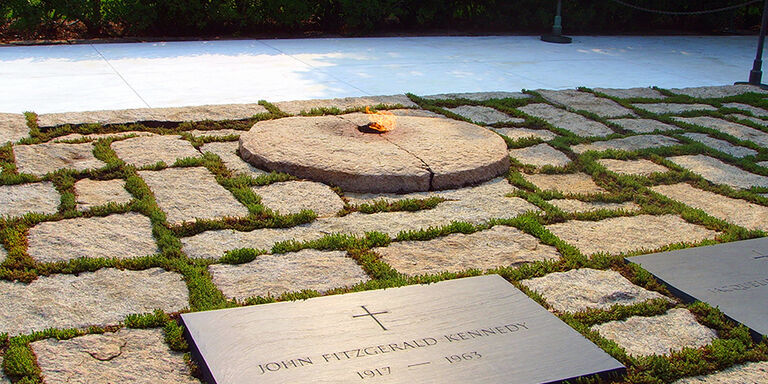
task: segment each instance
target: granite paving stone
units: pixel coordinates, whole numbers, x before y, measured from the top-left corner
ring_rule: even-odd
[[[441,114],[421,109],[392,109],[387,112],[389,112],[396,116],[404,116],[421,117],[444,118],[448,118]]]
[[[61,197],[52,182],[40,182],[36,183],[9,185],[0,185],[0,217],[19,216],[32,212],[44,214],[53,214],[57,213]]]
[[[111,268],[107,268],[89,272],[82,272],[77,275],[61,274],[40,277],[28,284],[0,280],[0,331],[14,335],[53,328],[65,329],[70,328],[85,328],[92,326],[116,325],[124,320],[130,314],[150,313],[157,309],[170,313],[180,311],[189,307],[189,294],[183,275],[158,268],[136,271],[122,270]]]
[[[505,178],[497,178],[480,185],[456,189],[435,191],[415,192],[403,194],[383,193],[363,193],[345,192],[345,197],[351,205],[369,204],[373,204],[381,200],[390,203],[407,199],[427,199],[433,197],[439,197],[451,200],[466,200],[478,198],[482,198],[482,196],[488,196],[492,198],[503,197],[516,191],[516,189]]]
[[[678,351],[686,347],[691,348],[697,348],[705,346],[717,337],[716,332],[698,323],[694,315],[684,308],[677,308],[669,310],[665,315],[649,317],[634,316],[622,321],[614,321],[593,326],[592,330],[599,332],[602,336],[617,343],[629,354],[634,356],[653,355],[665,355],[673,351]]]
[[[58,137],[52,140],[53,143],[72,141],[81,141],[85,140],[90,141],[95,141],[103,139],[119,139],[129,137],[135,137],[154,136],[155,134],[151,132],[135,131],[126,131],[126,132],[95,134],[84,134],[74,133]]]
[[[740,158],[756,155],[758,152],[752,149],[740,146],[734,145],[727,141],[714,138],[706,134],[690,132],[682,135],[690,139],[703,144],[709,147],[732,156]]]
[[[231,142],[215,142],[204,144],[201,148],[201,152],[205,153],[208,152],[215,154],[220,157],[226,167],[236,173],[256,177],[267,174],[267,172],[257,168],[246,162],[238,154],[239,148],[239,144],[236,140]]]
[[[504,127],[502,128],[491,128],[496,132],[506,136],[514,140],[527,139],[532,138],[539,139],[545,141],[549,141],[559,136],[550,131],[542,129],[535,129],[512,127]]]
[[[594,91],[605,94],[609,96],[623,99],[634,98],[663,99],[667,97],[655,89],[647,87],[638,87],[636,88],[621,89],[611,88],[593,88]]]
[[[705,179],[713,183],[727,185],[733,188],[744,189],[748,189],[754,186],[763,187],[768,187],[768,177],[751,173],[732,165],[723,162],[717,159],[703,155],[685,155],[667,158],[672,162],[701,176]]]
[[[608,170],[620,174],[644,176],[648,176],[654,173],[664,173],[670,170],[663,166],[646,159],[628,160],[606,159],[600,159],[596,161]]]
[[[681,128],[652,119],[626,119],[616,119],[608,120],[627,130],[637,133],[651,133],[655,131],[665,131],[678,130]]]
[[[749,112],[753,115],[757,117],[768,117],[768,112],[764,109],[750,105],[741,103],[737,103],[726,103],[722,104],[722,108],[731,108],[738,109]]]
[[[616,203],[596,202],[588,202],[572,199],[554,199],[547,202],[567,213],[590,212],[600,210],[621,210],[629,212],[640,210],[640,206],[633,202]]]
[[[466,99],[474,101],[485,101],[493,99],[513,98],[514,99],[525,99],[533,97],[530,95],[519,92],[506,92],[498,91],[496,92],[486,92],[464,93],[450,93],[421,96],[423,98],[429,100],[454,99]]]
[[[586,194],[603,193],[607,191],[597,185],[590,176],[584,173],[577,173],[575,174],[523,174],[524,178],[543,191],[548,190],[554,190],[566,194]]]
[[[578,136],[587,137],[595,136],[602,137],[615,133],[610,128],[602,124],[575,113],[566,111],[548,104],[538,103],[540,104],[530,104],[517,109],[527,114],[544,120],[556,127],[562,129],[569,131]]]
[[[214,130],[198,130],[184,131],[196,138],[205,139],[214,139],[227,137],[238,136],[246,131],[241,130],[231,129],[218,129]]]
[[[115,214],[103,217],[76,218],[40,223],[29,229],[28,244],[28,254],[38,262],[49,262],[66,261],[84,257],[93,258],[115,258],[122,259],[147,256],[158,252],[152,233],[152,227],[149,218],[137,213],[130,212],[123,214]]]
[[[470,234],[454,234],[427,241],[407,241],[393,243],[386,247],[380,247],[372,249],[381,256],[383,261],[391,266],[399,272],[409,275],[419,275],[446,272],[458,272],[470,269],[486,270],[499,267],[517,266],[529,262],[559,259],[560,255],[554,247],[542,244],[536,238],[513,227],[498,225],[490,229]]]
[[[131,201],[132,197],[125,188],[125,180],[121,179],[105,180],[104,181],[87,179],[83,179],[75,183],[76,206],[79,211],[86,211],[92,208],[110,203],[123,204]]]
[[[109,332],[101,334],[91,334],[66,340],[46,339],[33,342],[29,345],[36,356],[44,381],[49,384],[72,383],[91,383],[182,384],[200,384],[198,380],[193,377],[182,353],[172,351],[164,340],[163,329],[135,329],[123,328],[115,332]]]
[[[490,107],[469,105],[464,105],[453,108],[446,108],[446,110],[468,119],[473,122],[485,124],[506,123],[523,123],[524,119],[512,117],[504,113]]]
[[[186,168],[169,168],[159,171],[140,171],[139,173],[154,194],[158,205],[165,212],[169,225],[177,225],[199,219],[209,219],[214,220],[226,217],[242,217],[248,215],[248,209],[234,198],[232,194],[222,186],[216,182],[215,176],[203,167],[190,167]]]
[[[637,103],[632,105],[637,108],[656,114],[679,114],[692,111],[714,111],[718,109],[708,104],[691,104],[669,103]]]
[[[768,161],[762,161],[760,162],[755,163],[760,166],[768,168]]]
[[[704,116],[699,117],[683,118],[675,118],[675,120],[691,124],[694,124],[708,128],[714,129],[728,134],[740,140],[751,141],[763,147],[768,147],[768,133],[743,125],[712,117]]]
[[[138,137],[114,142],[110,145],[119,158],[128,164],[138,167],[142,167],[152,165],[161,161],[169,166],[173,165],[177,159],[192,157],[200,157],[201,155],[192,145],[189,141],[182,139],[181,136],[171,135],[156,135],[158,136]]]
[[[631,305],[654,299],[664,298],[665,296],[653,291],[648,290],[633,284],[619,273],[612,270],[599,270],[588,268],[583,268],[562,272],[550,273],[544,276],[521,281],[522,285],[540,294],[553,309],[560,312],[573,313],[593,309],[607,310],[616,305]]]
[[[622,138],[603,141],[598,141],[587,144],[579,144],[572,147],[573,151],[580,154],[589,151],[601,151],[610,150],[633,151],[650,148],[666,147],[681,144],[678,140],[667,136],[659,135],[640,135],[636,136],[631,136]]]
[[[765,127],[768,127],[768,121],[758,118],[755,117],[738,114],[731,114],[727,116],[729,116],[733,117],[737,119],[749,121],[753,123],[758,124]]]
[[[672,185],[661,185],[650,188],[655,192],[694,208],[702,210],[710,215],[728,222],[751,230],[754,229],[768,231],[768,207],[743,200],[732,198],[695,188],[684,182]]]
[[[284,112],[293,115],[297,115],[303,112],[308,112],[315,108],[337,108],[342,111],[369,106],[373,107],[380,104],[391,106],[399,105],[403,107],[414,108],[419,106],[413,102],[405,95],[392,95],[388,96],[353,97],[332,99],[291,101],[277,102],[273,104]]]
[[[749,362],[745,364],[733,366],[718,372],[708,375],[684,378],[674,382],[674,384],[758,384],[765,380],[768,376],[768,361],[762,361],[760,362]]]
[[[56,143],[42,143],[31,145],[19,145],[13,147],[18,172],[40,176],[62,169],[66,169],[78,171],[84,171],[90,169],[98,169],[108,165],[95,157],[93,153],[93,144],[89,143],[74,144]]]
[[[586,255],[590,255],[600,252],[611,254],[617,254],[635,251],[651,251],[667,245],[679,243],[697,243],[707,239],[714,239],[719,233],[698,225],[689,223],[676,215],[664,215],[656,216],[643,214],[635,216],[610,218],[597,221],[582,221],[574,220],[545,226],[548,230],[564,241],[573,245]]]
[[[369,280],[362,268],[342,251],[322,251],[310,249],[281,254],[265,254],[248,263],[235,265],[227,264],[215,264],[208,266],[213,282],[228,298],[242,301],[250,297],[260,296],[265,297],[270,296],[275,297],[284,293],[305,290],[314,290],[322,293],[334,288],[347,287]]]
[[[1,264],[6,260],[7,256],[7,252],[2,244],[0,244],[0,264]]]
[[[553,148],[547,144],[542,144],[534,145],[534,146],[509,150],[510,156],[524,164],[529,164],[538,167],[548,166],[559,167],[568,165],[571,161],[565,154]]]
[[[321,183],[306,181],[288,181],[270,184],[266,186],[254,187],[252,188],[255,193],[261,197],[261,202],[265,207],[284,215],[298,213],[303,210],[312,210],[320,217],[324,217],[333,216],[344,208],[344,201],[329,187]]]
[[[720,98],[738,95],[749,92],[758,93],[768,93],[766,91],[754,86],[748,85],[728,85],[724,86],[708,86],[668,89],[672,93],[685,95],[696,98]]]
[[[21,114],[0,113],[0,146],[8,142],[16,142],[24,138],[29,136],[29,129],[27,125],[27,121],[25,116]]]
[[[634,112],[624,107],[612,100],[598,97],[591,93],[574,90],[562,90],[558,91],[550,90],[537,90],[538,93],[549,102],[565,106],[573,110],[581,110],[593,113],[604,118],[630,115],[634,115]]]

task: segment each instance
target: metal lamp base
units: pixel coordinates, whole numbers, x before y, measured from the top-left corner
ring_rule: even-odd
[[[572,43],[572,38],[565,36],[561,35],[547,34],[548,35],[543,35],[541,36],[541,40],[546,42],[562,44],[567,44]]]

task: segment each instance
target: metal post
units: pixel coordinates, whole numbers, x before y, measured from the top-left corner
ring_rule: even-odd
[[[764,0],[764,6],[762,16],[761,27],[758,42],[756,57],[753,63],[753,67],[749,75],[749,82],[738,82],[735,84],[748,84],[758,86],[764,89],[768,89],[767,85],[761,83],[762,75],[762,60],[764,41],[765,43],[766,28],[768,24],[768,0]]]
[[[561,4],[562,0],[558,0],[557,3],[556,15],[554,21],[551,34],[546,34],[541,36],[541,40],[547,42],[564,44],[571,43],[572,39],[568,37],[562,35],[562,31]]]

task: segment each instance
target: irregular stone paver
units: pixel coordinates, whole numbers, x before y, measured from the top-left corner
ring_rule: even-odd
[[[538,103],[540,104],[530,104],[517,109],[527,114],[544,120],[556,127],[562,129],[569,131],[576,135],[584,137],[596,136],[597,137],[603,137],[615,133],[609,127],[578,114],[566,111],[548,104]]]
[[[123,138],[129,136],[141,137],[146,136],[154,136],[155,134],[150,132],[134,131],[128,131],[126,132],[113,133],[97,134],[80,134],[76,133],[70,134],[63,136],[57,137],[51,141],[55,143],[59,142],[88,140],[89,141],[98,141],[96,140],[111,138],[116,139]]]
[[[670,170],[663,166],[646,159],[628,160],[606,159],[600,159],[596,161],[608,170],[620,174],[647,176],[651,175],[653,173],[664,173]]]
[[[125,383],[200,384],[198,380],[193,377],[182,353],[172,351],[164,341],[163,329],[133,329],[123,328],[113,333],[91,334],[66,340],[46,339],[30,343],[31,347],[36,356],[44,381],[49,384],[70,383]]]
[[[2,244],[0,244],[0,264],[4,262],[7,257],[7,252]]]
[[[218,130],[193,130],[184,132],[198,138],[219,138],[233,136],[238,136],[244,132],[246,132],[242,130],[230,129],[222,129]]]
[[[444,118],[448,118],[446,116],[433,112],[427,110],[417,109],[393,109],[388,111],[389,112],[396,116],[402,116],[423,117]]]
[[[638,133],[651,133],[655,131],[668,131],[681,129],[678,127],[660,122],[660,121],[649,119],[615,119],[609,120],[627,130]]]
[[[659,193],[671,199],[679,201],[691,207],[705,211],[707,214],[731,223],[750,229],[756,229],[768,231],[768,207],[748,202],[744,200],[731,198],[714,193],[695,188],[685,183],[670,185],[661,185],[650,188],[655,192]]]
[[[720,98],[738,95],[749,92],[758,93],[767,93],[766,91],[759,88],[759,87],[748,85],[727,85],[725,86],[710,86],[681,88],[675,88],[669,89],[670,92],[690,96],[696,98]]]
[[[132,197],[125,188],[125,180],[119,179],[101,181],[88,179],[84,179],[75,183],[74,187],[76,196],[77,209],[81,211],[86,211],[94,207],[105,205],[109,203],[123,204],[130,201]]]
[[[708,104],[690,104],[668,103],[646,104],[639,104],[631,104],[635,107],[656,114],[678,114],[691,111],[714,111],[718,109]]]
[[[220,157],[226,167],[236,173],[257,177],[268,173],[257,168],[246,162],[238,155],[239,147],[239,143],[235,141],[233,142],[214,142],[205,144],[200,148],[202,153],[209,152],[215,154]]]
[[[523,232],[516,228],[499,225],[487,230],[470,234],[454,234],[428,241],[409,241],[393,243],[386,247],[373,248],[381,256],[383,261],[398,271],[410,275],[419,275],[446,272],[458,272],[470,269],[488,270],[493,268],[515,266],[531,262],[559,259],[560,255],[554,247],[542,244],[534,237]]]
[[[768,112],[764,109],[750,105],[741,103],[726,103],[721,106],[725,108],[732,108],[750,112],[755,116],[760,117],[768,117]]]
[[[618,89],[612,88],[594,88],[595,91],[614,97],[623,99],[632,98],[665,99],[663,98],[667,98],[657,90],[652,88],[639,88]]]
[[[565,154],[553,148],[547,144],[542,143],[534,146],[509,150],[510,156],[524,164],[528,164],[540,167],[548,165],[550,166],[559,167],[569,164],[571,161]]]
[[[523,174],[524,178],[543,191],[546,190],[553,190],[568,194],[583,194],[602,193],[607,191],[595,184],[590,176],[584,173],[577,173],[575,174]]]
[[[259,113],[268,113],[267,109],[258,104],[234,104],[230,105],[209,105],[189,107],[157,108],[147,108],[116,110],[58,113],[38,115],[38,126],[47,127],[68,124],[86,124],[90,123],[107,124],[124,124],[140,122],[178,122],[212,120],[237,120],[250,118]]]
[[[738,114],[732,114],[728,115],[741,120],[745,120],[764,126],[768,126],[768,121],[758,118],[755,117]]]
[[[681,118],[675,118],[675,120],[691,124],[694,124],[721,131],[742,140],[748,140],[764,147],[768,147],[768,133],[749,127],[743,125],[712,117],[702,116],[703,117]]]
[[[41,143],[43,144],[25,145],[19,145],[13,147],[18,172],[40,176],[61,169],[68,169],[78,171],[84,171],[90,169],[97,169],[106,166],[106,163],[99,160],[93,155],[93,144],[89,143],[74,144],[56,143]]]
[[[48,328],[85,328],[89,326],[115,325],[124,320],[127,315],[153,312],[156,308],[168,312],[177,312],[189,306],[187,287],[182,275],[156,268],[139,271],[120,270],[112,268],[106,268],[91,272],[84,272],[77,275],[60,274],[48,276],[42,276],[28,284],[16,282],[0,281],[0,308],[0,332],[7,332],[11,335],[41,331]]]
[[[593,113],[601,117],[616,117],[635,114],[631,111],[612,100],[598,97],[591,93],[574,90],[562,90],[558,91],[550,90],[537,90],[538,93],[547,100],[555,104],[563,105],[574,110],[581,110]]]
[[[715,331],[698,323],[693,314],[686,309],[680,308],[670,309],[665,315],[649,317],[634,316],[622,321],[614,321],[593,326],[591,330],[599,332],[604,337],[615,342],[624,349],[630,355],[636,356],[649,355],[664,355],[674,351],[678,351],[686,347],[693,348],[704,347],[717,337]]]
[[[113,142],[111,146],[119,158],[129,164],[137,167],[141,167],[155,164],[161,161],[167,165],[173,165],[177,159],[192,157],[200,157],[201,154],[193,147],[189,141],[183,139],[179,136],[171,135],[157,135],[159,136],[139,137]]]
[[[581,144],[573,146],[572,150],[577,153],[583,153],[587,151],[600,151],[611,150],[632,151],[650,148],[666,147],[681,144],[678,140],[667,136],[659,135],[640,135],[604,141],[599,141],[588,144]]]
[[[390,96],[352,97],[345,98],[314,100],[289,101],[273,103],[283,112],[294,115],[310,112],[313,108],[337,108],[342,111],[369,106],[373,107],[380,104],[384,104],[390,106],[400,105],[403,107],[419,107],[405,95],[392,95]]]
[[[115,214],[104,217],[76,218],[57,221],[40,223],[29,229],[28,248],[29,255],[39,262],[48,262],[67,261],[83,257],[96,258],[116,258],[121,259],[146,256],[158,252],[152,233],[151,221],[147,217],[137,213],[130,212],[123,214]]]
[[[255,193],[261,197],[261,202],[265,207],[284,215],[298,213],[303,210],[312,210],[320,217],[325,217],[334,215],[344,208],[344,201],[329,187],[320,183],[308,181],[287,181],[275,183],[265,186],[252,188]]]
[[[719,372],[704,376],[689,377],[674,382],[674,384],[744,384],[748,383],[755,384],[765,380],[768,376],[768,361],[750,362],[743,365],[734,366],[726,369]]]
[[[29,136],[29,129],[27,125],[27,121],[25,116],[21,114],[0,113],[0,146],[8,142],[15,142]]]
[[[493,99],[511,98],[516,99],[525,99],[533,97],[530,95],[519,92],[500,92],[488,92],[466,93],[451,93],[422,96],[421,97],[429,100],[452,99],[466,99],[474,101],[485,101]]]
[[[218,183],[213,175],[205,167],[192,167],[188,168],[170,168],[159,171],[140,171],[139,173],[154,194],[158,205],[166,213],[168,224],[177,225],[197,219],[219,219],[225,217],[242,217],[248,215],[248,209],[236,200],[232,194]]]
[[[596,202],[585,202],[580,200],[570,199],[554,199],[549,201],[549,203],[568,213],[587,212],[602,210],[622,210],[630,212],[640,210],[640,206],[633,202],[616,203]]]
[[[511,185],[505,178],[497,178],[485,183],[475,186],[449,190],[419,192],[415,192],[404,194],[391,194],[363,193],[345,192],[345,197],[351,205],[372,204],[378,201],[382,200],[390,203],[407,199],[427,199],[433,197],[439,197],[450,200],[467,200],[488,196],[492,198],[501,197],[515,192],[516,188]]]
[[[512,117],[504,113],[492,108],[483,106],[464,105],[454,108],[446,108],[446,110],[468,119],[476,123],[491,124],[503,122],[510,123],[523,123],[524,119]]]
[[[757,162],[756,164],[763,167],[768,167],[768,161],[764,161],[760,162]]]
[[[334,288],[350,286],[370,280],[358,264],[343,251],[322,251],[310,249],[281,254],[265,254],[248,263],[236,265],[224,264],[213,264],[208,267],[214,283],[229,299],[245,300],[250,297],[261,296],[278,296],[284,293],[305,290],[314,290],[322,293]]]
[[[734,188],[743,189],[748,189],[754,186],[764,187],[768,187],[768,177],[751,173],[711,157],[703,155],[687,155],[683,156],[677,156],[668,158],[668,160],[701,176],[705,179],[716,184],[724,184]]]
[[[656,292],[648,290],[633,284],[619,273],[612,270],[599,270],[586,268],[560,272],[550,273],[544,276],[521,281],[524,286],[542,295],[549,305],[557,311],[572,313],[592,309],[608,310],[614,305],[631,305],[653,299],[664,298],[664,296]]]
[[[491,128],[496,132],[506,136],[513,140],[517,140],[527,138],[534,138],[539,139],[545,141],[549,141],[559,136],[550,131],[542,129],[531,129],[527,128],[507,127],[501,128]]]
[[[49,182],[36,183],[13,185],[4,185],[0,186],[0,217],[7,216],[20,216],[32,212],[46,214],[53,214],[57,213],[61,198],[53,183]]]
[[[714,138],[706,134],[689,132],[682,135],[686,137],[703,144],[714,149],[728,154],[732,156],[740,158],[748,156],[756,155],[758,152],[752,149],[740,146],[734,145],[724,140]]]
[[[578,248],[583,254],[588,255],[600,252],[611,254],[617,254],[641,250],[648,251],[657,249],[663,246],[682,242],[691,243],[697,243],[703,240],[715,238],[719,233],[700,226],[686,222],[681,217],[674,215],[640,215],[628,217],[617,217],[596,221],[580,221],[574,220],[550,225],[545,227],[555,235]]]

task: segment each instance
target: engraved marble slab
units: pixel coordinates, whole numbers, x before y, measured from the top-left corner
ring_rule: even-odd
[[[498,275],[488,275],[436,283],[329,296],[294,302],[285,302],[213,311],[181,314],[193,352],[208,382],[217,384],[310,382],[317,383],[555,383],[588,375],[620,373],[625,367]]]
[[[759,334],[768,335],[768,306],[765,305],[768,298],[768,237],[721,244],[631,257],[626,260],[640,265],[666,284],[675,294],[688,301],[701,301],[717,307],[730,318],[750,328],[755,336]]]

